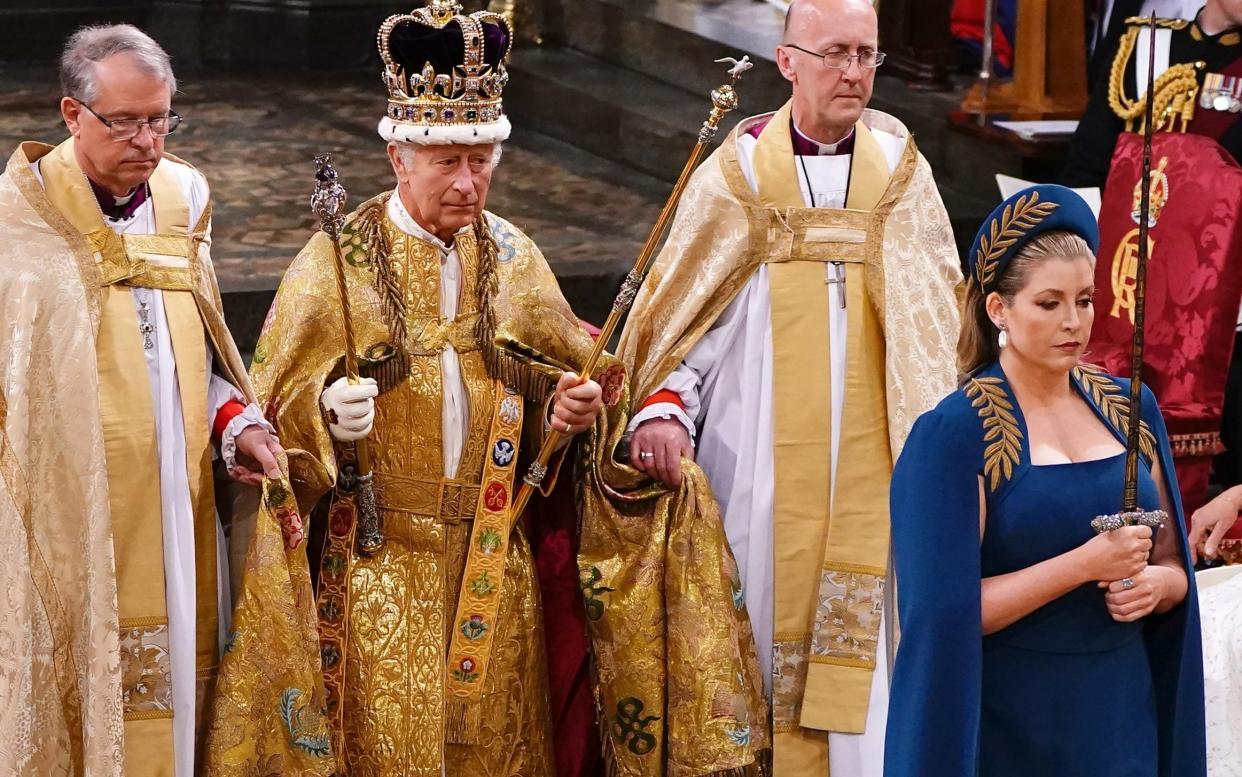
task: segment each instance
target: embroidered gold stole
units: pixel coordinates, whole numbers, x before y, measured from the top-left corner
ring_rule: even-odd
[[[774,472],[774,765],[776,774],[826,774],[828,762],[826,731],[857,733],[864,730],[878,638],[889,542],[888,487],[892,467],[885,393],[885,343],[874,270],[867,265],[868,252],[878,250],[884,235],[871,233],[871,212],[881,200],[889,181],[889,165],[873,133],[859,120],[845,209],[807,208],[798,185],[790,128],[790,104],[784,105],[761,132],[753,156],[759,198],[783,228],[770,230],[763,261],[769,270],[773,356]],[[825,286],[828,261],[844,266],[848,336],[844,397],[835,486],[833,482],[829,306],[838,302]]]
[[[339,771],[358,777],[430,777],[500,773],[531,776],[551,770],[545,662],[531,556],[521,530],[507,531],[524,409],[523,399],[489,376],[476,336],[478,257],[472,236],[457,236],[462,278],[457,317],[447,321],[440,313],[440,257],[436,246],[402,232],[385,217],[383,225],[391,290],[400,296],[391,309],[402,311],[408,368],[378,399],[371,441],[376,494],[386,543],[370,558],[355,553],[353,496],[338,490],[331,509],[317,601],[325,682]],[[441,355],[450,344],[457,353],[467,401],[468,427],[455,479],[444,477],[442,407],[445,389]],[[393,353],[393,343],[359,343],[370,353]],[[337,446],[338,461],[349,462],[348,446]]]
[[[160,288],[173,346],[184,427],[187,471],[195,520],[197,700],[215,677],[218,623],[215,513],[207,403],[206,340],[202,321],[192,291],[195,285],[190,259],[193,244],[206,221],[190,231],[188,206],[168,162],[162,160],[149,180],[158,233],[153,235],[119,235],[107,226],[84,173],[78,168],[71,138],[43,157],[39,163],[46,195],[56,209],[86,238],[94,252],[102,280],[99,330],[96,342],[101,416],[105,448],[118,595],[127,774],[173,775],[173,714],[196,715],[201,711],[173,709],[158,450],[153,402],[149,388],[143,341],[130,287]]]

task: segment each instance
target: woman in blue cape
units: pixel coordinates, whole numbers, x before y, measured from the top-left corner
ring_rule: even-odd
[[[1082,362],[1093,320],[1094,254],[1099,239],[1093,213],[1075,193],[1058,186],[1037,186],[1019,193],[997,208],[976,236],[959,352],[962,386],[916,422],[895,469],[891,489],[892,532],[902,638],[895,664],[886,743],[885,777],[1202,777],[1205,773],[1203,678],[1198,610],[1168,437],[1153,395],[1143,389],[1139,507],[1169,513],[1165,527],[1129,526],[1096,536],[1090,521],[1122,509],[1130,383]]]

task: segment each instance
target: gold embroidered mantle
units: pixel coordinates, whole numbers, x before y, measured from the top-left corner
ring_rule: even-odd
[[[485,459],[494,455],[487,438],[497,389],[473,332],[479,250],[469,231],[455,237],[463,272],[458,318],[446,322],[439,315],[440,256],[437,247],[399,231],[384,214],[385,195],[362,205],[346,227],[347,278],[360,361],[383,385],[370,442],[386,545],[372,559],[358,556],[351,541],[354,504],[349,494],[339,490],[329,499],[328,537],[319,585],[321,641],[330,715],[339,721],[341,767],[352,775],[440,775],[441,764],[450,775],[545,775],[552,767],[546,672],[537,585],[528,546],[520,527],[509,538],[505,582],[478,719],[469,722],[478,734],[472,738],[445,693],[445,655],[456,623],[455,610],[462,581],[468,543],[491,541],[474,535],[473,518]],[[332,443],[318,403],[324,386],[340,374],[343,343],[330,246],[324,235],[316,235],[296,259],[282,283],[255,355],[254,378],[267,414],[290,451],[292,483],[304,513],[328,494],[350,454]],[[579,363],[591,347],[534,243],[513,226],[489,213],[486,220],[498,246],[497,338],[520,342],[554,365]],[[457,353],[467,397],[469,427],[455,479],[444,477],[441,404],[444,391],[440,349],[450,343]],[[546,396],[527,396],[528,443],[538,437]],[[366,228],[358,213],[375,215],[379,206],[378,230],[364,239],[355,236]]]
[[[265,479],[253,537],[247,552],[232,625],[210,711],[201,774],[205,777],[242,777],[297,774],[301,777],[328,777],[334,772],[317,641],[317,630],[303,522],[287,479]]]
[[[103,277],[91,243],[52,206],[29,166],[52,149],[29,142],[15,150],[0,181],[0,228],[6,237],[0,249],[0,315],[7,324],[0,333],[0,350],[5,368],[0,374],[0,389],[8,405],[2,461],[5,486],[17,510],[6,514],[0,501],[0,534],[15,554],[6,565],[11,600],[26,605],[8,609],[0,627],[21,648],[4,652],[0,665],[0,771],[10,773],[120,775],[123,769],[120,640],[106,464],[100,414],[95,345],[100,324]],[[210,258],[207,213],[187,238],[193,299],[222,374],[249,396],[249,385],[239,356],[225,326]],[[160,164],[181,164],[171,156]],[[35,729],[21,723],[41,720]]]

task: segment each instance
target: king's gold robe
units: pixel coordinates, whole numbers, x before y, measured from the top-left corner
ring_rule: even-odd
[[[322,657],[340,770],[356,777],[391,776],[533,777],[552,774],[551,729],[539,594],[530,551],[520,525],[505,541],[475,526],[493,496],[503,502],[505,488],[487,475],[497,466],[513,470],[507,453],[539,439],[549,394],[560,371],[581,363],[591,346],[534,243],[511,224],[486,213],[487,230],[494,239],[498,285],[493,300],[496,340],[522,343],[526,362],[509,371],[488,363],[491,344],[479,341],[480,233],[467,228],[453,238],[460,265],[460,297],[455,318],[441,316],[441,248],[393,223],[386,194],[364,204],[348,221],[342,238],[351,315],[362,373],[380,382],[373,430],[367,440],[385,543],[374,556],[361,555],[354,541],[355,503],[340,472],[354,463],[352,446],[333,443],[319,401],[325,387],[343,373],[344,340],[330,240],[320,233],[299,254],[283,281],[251,367],[260,398],[290,455],[292,485],[305,512],[327,495],[329,518],[318,589]],[[471,544],[485,548],[506,547],[496,620],[457,610]],[[445,477],[442,414],[447,387],[441,356],[448,345],[456,352],[467,405],[468,427],[455,477]],[[480,678],[473,660],[445,659],[451,643],[464,632],[472,640],[488,631],[491,639],[487,670]],[[496,434],[516,403],[525,404],[527,444]],[[457,686],[476,681],[482,684],[473,698],[458,697]],[[469,590],[489,594],[491,584],[471,576]]]

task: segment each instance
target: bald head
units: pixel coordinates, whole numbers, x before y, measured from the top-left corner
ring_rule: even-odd
[[[788,10],[783,44],[777,48],[776,57],[781,74],[792,83],[794,121],[800,131],[821,143],[835,143],[847,135],[862,114],[871,96],[875,73],[874,67],[862,67],[860,56],[876,53],[878,44],[878,20],[870,0],[793,0]],[[825,62],[824,54],[835,53],[834,64],[840,64],[843,55],[848,55],[845,67],[831,66]]]
[[[868,0],[792,0],[785,17],[784,36],[785,43],[791,42],[791,35],[828,29],[835,21],[846,15],[859,15],[870,18],[872,24],[876,24],[876,15],[873,4]]]

